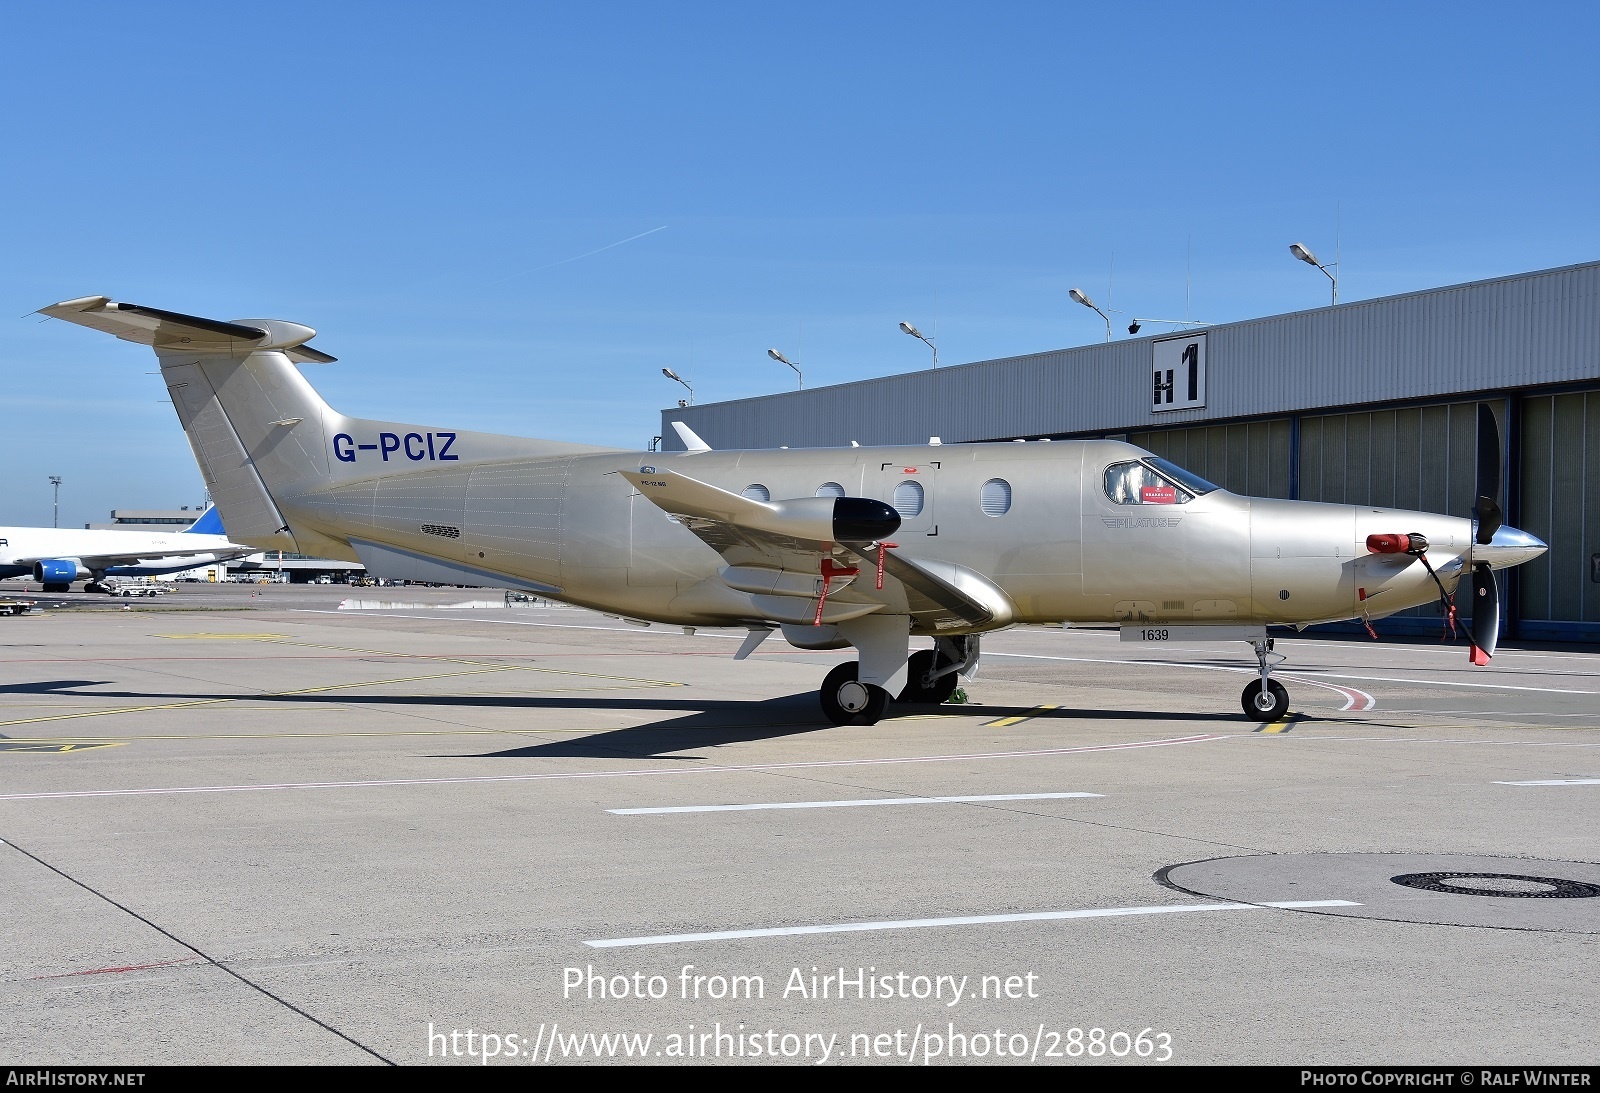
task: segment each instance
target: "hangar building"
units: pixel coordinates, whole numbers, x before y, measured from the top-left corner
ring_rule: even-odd
[[[1505,522],[1540,536],[1551,548],[1544,557],[1502,574],[1505,637],[1600,642],[1600,261],[1232,323],[883,377],[810,390],[662,411],[663,450],[683,449],[670,423],[681,420],[716,448],[814,447],[883,444],[1097,438],[1127,439],[1239,494],[1417,509],[1471,515],[1476,457],[1476,403],[1490,403],[1501,426]],[[1387,621],[1389,632],[1434,632],[1440,625],[1435,606]]]

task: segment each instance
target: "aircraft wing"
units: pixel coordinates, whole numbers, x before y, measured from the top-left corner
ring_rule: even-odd
[[[71,552],[35,553],[27,556],[17,555],[11,559],[11,564],[24,565],[64,558],[74,558],[86,568],[93,570],[136,564],[140,562],[167,558],[213,556],[218,560],[237,558],[255,552],[255,548],[235,544],[217,545],[190,544],[164,548],[151,548],[112,553],[103,551],[97,553]]]
[[[1010,623],[1015,609],[1003,592],[987,578],[953,563],[913,560],[888,547],[882,550],[883,581],[878,588],[879,546],[899,528],[899,514],[882,502],[869,499],[817,497],[762,503],[671,471],[646,467],[622,473],[648,500],[670,514],[726,560],[723,579],[740,590],[758,593],[757,604],[770,595],[815,600],[825,567],[860,570],[852,579],[836,579],[828,603],[868,605],[896,614],[911,615],[919,632],[993,629]],[[791,621],[792,611],[773,611],[778,621]]]
[[[835,498],[809,498],[766,504],[674,472],[647,467],[621,473],[644,497],[669,514],[723,556],[729,565],[817,571],[822,557],[834,553],[836,531],[849,531],[835,526]],[[890,534],[898,525],[898,515],[883,505],[892,519],[879,528]],[[875,538],[868,533],[865,542]]]

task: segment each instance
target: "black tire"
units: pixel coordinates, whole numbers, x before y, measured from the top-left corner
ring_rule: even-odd
[[[920,704],[942,704],[950,698],[959,682],[957,673],[952,672],[935,680],[931,688],[922,685],[922,677],[937,665],[941,667],[945,664],[939,659],[936,650],[921,650],[912,654],[908,662],[908,674],[906,684],[896,700],[901,703]]]
[[[890,698],[888,692],[877,686],[858,683],[858,663],[850,662],[836,666],[826,677],[818,694],[824,714],[833,725],[868,725],[876,723],[885,714]]]
[[[1245,714],[1253,720],[1268,723],[1275,721],[1284,716],[1288,709],[1288,694],[1285,688],[1275,680],[1268,682],[1268,694],[1272,700],[1271,705],[1264,710],[1257,704],[1257,697],[1261,694],[1262,688],[1260,679],[1256,679],[1246,686],[1241,697],[1241,703]]]
[[[41,590],[46,593],[63,593],[71,591],[71,584],[54,583],[44,583]]]

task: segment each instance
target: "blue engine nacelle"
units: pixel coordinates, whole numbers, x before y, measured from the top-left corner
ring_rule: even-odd
[[[90,572],[86,570],[75,560],[57,559],[45,559],[35,563],[33,570],[33,578],[43,584],[46,591],[66,591],[75,580],[92,576]]]

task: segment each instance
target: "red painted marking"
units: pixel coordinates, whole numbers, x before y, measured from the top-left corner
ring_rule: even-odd
[[[200,962],[200,957],[190,957],[148,964],[108,967],[45,976],[31,977],[36,980],[105,974],[115,974],[153,969],[191,963]]]
[[[831,559],[826,557],[821,560],[820,569],[823,580],[823,586],[819,596],[814,618],[813,626],[821,626],[825,601],[833,578],[844,576],[854,576],[860,572],[858,568],[840,566]]]
[[[878,545],[875,588],[881,590],[883,587],[884,577],[885,551],[890,548],[897,548],[899,544],[880,541]]]

